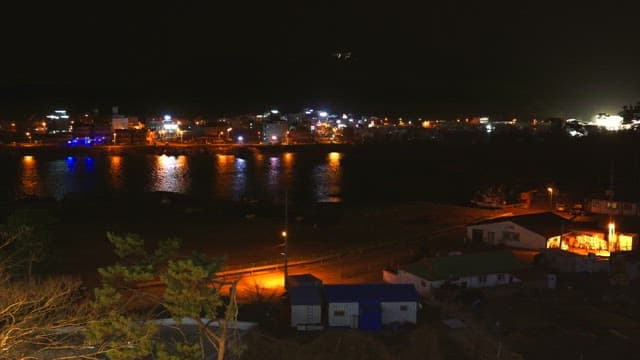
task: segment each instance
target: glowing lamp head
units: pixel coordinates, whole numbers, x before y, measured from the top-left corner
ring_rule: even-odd
[[[551,195],[553,192],[553,188],[552,187],[548,187],[547,190]]]
[[[325,111],[321,111],[317,114],[321,117],[327,117],[328,115],[329,114]]]
[[[172,117],[169,115],[164,115],[164,120],[167,121],[171,121]]]
[[[272,135],[274,136],[271,136],[271,140],[275,140],[273,141],[277,140],[277,136],[276,135]]]
[[[238,136],[237,139],[240,143],[241,142],[244,140],[243,136]]]
[[[288,234],[287,235],[287,231],[282,231],[281,234],[282,237],[285,238],[286,238]]]

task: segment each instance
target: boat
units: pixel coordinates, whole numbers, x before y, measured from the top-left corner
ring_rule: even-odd
[[[506,203],[502,197],[492,194],[478,193],[474,198],[469,201],[477,207],[495,209],[501,209],[505,207]]]
[[[490,187],[483,191],[478,191],[470,201],[476,207],[492,209],[499,209],[519,207],[523,205],[522,199],[511,199],[515,201],[510,201],[505,190],[501,185],[497,187]]]

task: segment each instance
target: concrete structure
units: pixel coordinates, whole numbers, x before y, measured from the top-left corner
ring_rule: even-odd
[[[514,272],[528,267],[521,262],[509,251],[498,251],[430,258],[406,266],[396,271],[385,270],[382,277],[386,282],[400,284],[413,284],[421,296],[430,296],[433,289],[444,287],[455,287],[468,288],[491,287],[508,284],[521,281],[514,276]]]
[[[328,326],[333,327],[340,327],[357,328],[365,330],[378,330],[384,325],[396,323],[407,323],[416,324],[418,303],[419,297],[414,286],[407,284],[359,284],[355,285],[324,285],[327,304]]]
[[[503,217],[482,221],[467,225],[466,230],[466,240],[476,242],[484,242],[490,245],[504,245],[512,247],[538,250],[546,248],[549,240],[568,233],[567,228],[568,221],[564,218],[549,212],[524,215]]]

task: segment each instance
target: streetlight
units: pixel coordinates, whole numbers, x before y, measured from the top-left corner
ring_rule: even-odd
[[[547,190],[549,194],[550,203],[550,207],[553,211],[553,189],[552,187],[548,187]]]
[[[116,141],[117,135],[115,131],[113,134],[113,144],[116,145]]]
[[[284,230],[280,233],[284,240],[284,249],[283,253],[284,257],[284,288],[287,289],[288,281],[288,223],[288,190],[285,190],[285,198],[284,221]]]

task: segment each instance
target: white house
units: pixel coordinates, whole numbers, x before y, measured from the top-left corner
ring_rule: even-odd
[[[532,214],[497,218],[473,223],[466,226],[466,237],[468,241],[483,242],[493,245],[504,245],[512,247],[538,250],[546,248],[548,240],[568,234],[567,227],[568,222],[565,218],[550,212]]]
[[[357,328],[367,330],[378,330],[384,325],[396,323],[407,323],[416,324],[419,297],[414,286],[407,284],[357,284],[355,285],[325,285],[324,289],[327,302],[328,322],[329,327],[340,327]]]
[[[496,251],[443,257],[428,258],[416,263],[410,264],[395,271],[384,270],[383,277],[386,282],[400,284],[412,284],[421,296],[430,296],[432,290],[445,286],[451,286],[469,288],[490,287],[508,284],[521,281],[514,276],[514,272],[528,267],[518,260],[509,250]]]

